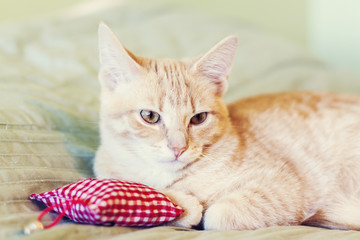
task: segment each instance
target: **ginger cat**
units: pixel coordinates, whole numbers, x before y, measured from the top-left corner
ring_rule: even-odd
[[[204,229],[254,229],[278,225],[291,225],[302,224],[345,229],[360,229],[360,97],[323,93],[299,92],[258,96],[238,101],[227,106],[222,98],[227,88],[227,80],[237,48],[237,38],[233,36],[226,38],[201,57],[182,61],[167,59],[153,59],[136,56],[124,48],[106,25],[100,23],[99,33],[101,69],[99,75],[101,86],[100,130],[102,143],[97,152],[94,164],[94,172],[98,178],[114,178],[146,184],[164,192],[176,203],[185,209],[185,214],[170,224],[187,227],[203,224]]]

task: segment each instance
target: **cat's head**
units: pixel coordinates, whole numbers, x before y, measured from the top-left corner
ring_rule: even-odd
[[[223,40],[201,57],[183,61],[179,61],[167,59],[151,59],[136,56],[122,46],[116,37],[106,25],[100,23],[99,32],[100,56],[101,66],[99,77],[101,85],[101,112],[100,116],[102,145],[109,151],[113,151],[112,155],[121,154],[127,157],[118,156],[119,161],[128,161],[129,165],[133,163],[144,167],[155,166],[163,166],[164,168],[177,170],[206,156],[208,149],[217,142],[227,130],[229,123],[227,108],[222,98],[228,86],[227,80],[234,58],[237,46],[237,39],[234,35]]]

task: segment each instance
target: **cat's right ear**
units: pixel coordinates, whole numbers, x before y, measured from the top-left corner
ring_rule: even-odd
[[[106,24],[100,23],[98,31],[99,47],[99,54],[101,66],[99,77],[102,87],[106,87],[108,90],[113,91],[115,90],[119,83],[132,81],[133,79],[138,78],[140,74],[139,70],[141,67],[132,57],[119,41],[115,35]]]
[[[224,95],[227,89],[228,85],[228,81],[227,81],[235,56],[238,45],[238,38],[233,35],[224,39],[216,45],[209,51],[199,59],[197,61],[194,65],[194,71],[211,82],[216,88],[216,94],[220,96]]]

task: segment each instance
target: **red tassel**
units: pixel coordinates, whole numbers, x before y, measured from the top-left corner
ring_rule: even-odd
[[[55,208],[59,206],[60,205],[55,204],[43,210],[38,217],[37,220],[32,220],[24,226],[23,230],[24,234],[28,235],[36,231],[44,229],[48,229],[58,224],[61,220],[65,214],[65,211],[69,210],[74,203],[78,201],[73,201],[72,203],[67,206],[68,207],[59,213],[59,214],[51,224],[47,225],[43,225],[42,223],[42,219],[44,216]]]
[[[43,227],[44,229],[48,229],[54,226],[59,223],[65,214],[65,211],[69,209],[70,208],[72,204],[68,206],[68,208],[61,212],[52,223],[48,225],[44,225]],[[52,205],[41,212],[41,213],[37,218],[39,222],[42,222],[42,218],[49,212],[52,211],[55,207],[59,207],[56,205]]]

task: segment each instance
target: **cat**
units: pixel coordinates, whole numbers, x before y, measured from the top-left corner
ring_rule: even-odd
[[[136,56],[123,47],[109,27],[102,23],[99,27],[100,70],[99,77],[101,86],[100,127],[101,143],[94,160],[94,173],[99,178],[114,178],[146,184],[161,191],[185,210],[184,214],[170,225],[185,227],[201,225],[204,229],[233,230],[247,230],[282,225],[308,225],[341,229],[360,229],[360,97],[324,92],[294,92],[267,94],[239,100],[227,106],[223,98],[228,86],[228,77],[235,57],[238,41],[236,36],[228,36],[201,57],[179,61],[168,59],[154,59]]]

